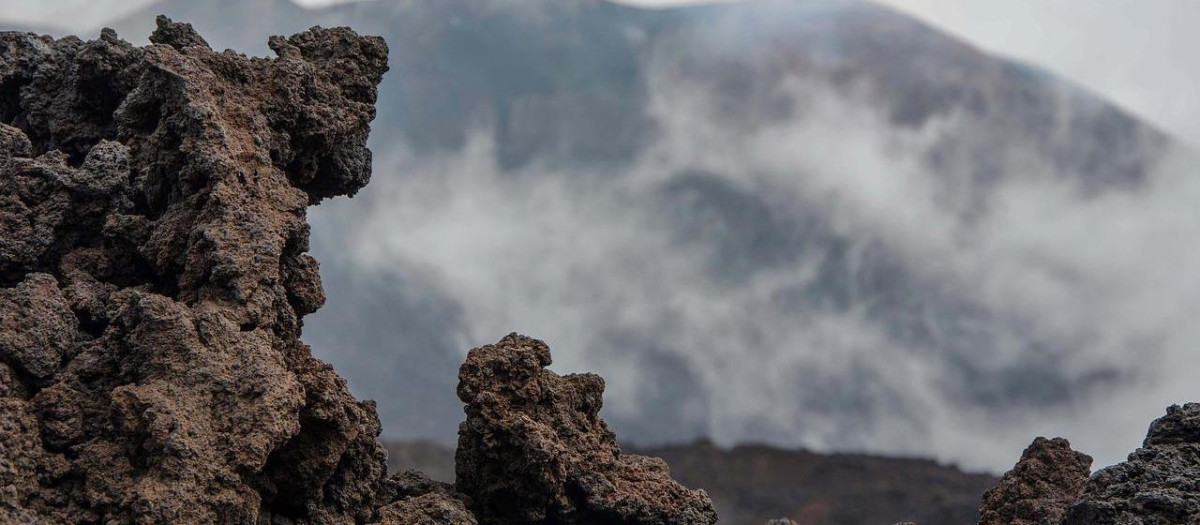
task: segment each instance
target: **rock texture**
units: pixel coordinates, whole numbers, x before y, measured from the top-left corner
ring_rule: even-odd
[[[984,494],[979,524],[984,525],[1049,525],[1059,523],[1068,508],[1078,497],[1089,475],[1092,458],[1088,455],[1073,451],[1068,441],[1062,438],[1048,439],[1039,436],[1025,451],[1016,466],[1003,477],[999,484]]]
[[[467,507],[469,500],[454,491],[452,485],[431,480],[419,471],[406,471],[392,477],[392,481],[397,501],[381,509],[379,513],[379,522],[384,525],[441,525],[445,524],[474,525],[478,523]]]
[[[1200,525],[1200,403],[1191,403],[1186,405],[1169,407],[1165,416],[1153,422],[1142,447],[1131,454],[1125,462],[1100,470],[1088,481],[1079,499],[1069,510],[1064,521],[1066,525],[1171,524]]]
[[[605,382],[593,374],[560,376],[544,368],[551,364],[550,350],[543,342],[512,333],[496,343],[471,350],[459,373],[458,395],[466,405],[467,420],[460,427],[456,465],[457,489],[471,498],[473,511],[483,523],[510,524],[535,523],[590,524],[610,523],[683,524],[715,524],[717,516],[706,493],[689,490],[671,480],[666,463],[656,458],[622,454],[613,434],[599,416]]]
[[[586,350],[593,363],[620,361],[631,375],[609,383],[605,419],[620,436],[637,443],[686,443],[718,432],[729,440],[869,449],[885,432],[906,428],[904,449],[929,456],[936,452],[919,430],[984,413],[1019,414],[1030,405],[1063,411],[1141,380],[1153,371],[1093,352],[1081,334],[1113,329],[1081,315],[1051,331],[1025,329],[1047,316],[1021,301],[995,301],[946,272],[931,272],[893,223],[852,198],[827,199],[828,183],[862,197],[844,176],[892,173],[896,167],[830,159],[832,148],[909,162],[933,201],[937,229],[986,236],[946,246],[982,273],[994,270],[984,217],[1002,221],[1012,185],[1064,185],[1153,207],[1137,182],[1155,180],[1160,152],[1177,144],[1093,93],[1026,63],[1005,60],[874,1],[765,0],[648,10],[608,0],[373,0],[311,11],[284,0],[231,1],[159,0],[118,24],[123,35],[145,36],[158,9],[196,23],[211,44],[264,54],[263,31],[287,35],[314,25],[346,25],[384,35],[395,52],[382,88],[372,139],[404,153],[402,163],[436,174],[452,159],[487,162],[453,178],[471,189],[533,182],[527,173],[542,173],[550,185],[506,197],[475,232],[497,241],[471,245],[477,256],[451,263],[490,282],[569,283],[551,291],[573,315],[590,320],[572,338],[594,342]],[[488,294],[420,276],[444,263],[439,250],[406,249],[397,264],[356,264],[343,239],[320,236],[314,251],[348,256],[321,260],[330,307],[306,321],[306,342],[329,351],[339,371],[376,400],[422,397],[421,410],[406,403],[380,403],[386,436],[406,440],[452,435],[461,419],[453,387],[464,350],[454,334],[469,333],[546,302],[543,286],[520,286]],[[429,222],[457,205],[475,209],[474,192],[448,191],[437,175],[408,173],[388,185],[446,191],[447,198],[410,199],[403,213],[390,213],[396,199],[374,187],[353,214],[323,214],[324,228],[419,225],[431,235],[451,235],[459,223]],[[571,272],[491,262],[541,245],[572,246],[560,222],[535,220],[518,210],[540,210],[550,188],[565,190],[550,202],[568,216],[621,235],[588,238],[588,249],[603,250],[607,257],[571,259],[590,278],[570,284]],[[826,319],[833,314],[883,336],[874,353],[931,364],[923,381],[896,381],[890,359],[794,359],[797,351],[813,357],[828,338],[777,319]],[[717,377],[688,356],[728,357],[731,348],[758,349],[751,363],[770,363],[768,376],[738,365]],[[1105,278],[1085,268],[1044,274],[1056,285],[1103,295]],[[816,134],[767,159],[760,148],[777,148],[781,130],[821,130],[833,123],[857,132]],[[1065,239],[1050,245],[1037,244],[1034,258],[1005,251],[1020,261],[1074,259],[1066,247],[1094,237]],[[727,402],[730,391],[779,396],[797,409]],[[632,299],[650,308],[635,327],[605,305]],[[664,275],[645,279],[603,270],[618,261]],[[689,305],[701,303],[728,312],[719,324]],[[1090,363],[1087,371],[1064,370],[1064,358]],[[682,353],[679,331],[687,325],[692,344]],[[965,433],[989,436],[996,428],[983,424]],[[629,176],[652,163],[655,177]],[[633,216],[644,218],[636,233],[626,229]],[[668,272],[663,253],[684,266]],[[1012,356],[998,367],[986,355]],[[812,341],[795,345],[763,343],[769,340]],[[863,227],[843,228],[847,216]],[[1108,302],[1098,311],[1124,311]],[[924,202],[896,202],[905,210]],[[616,202],[627,212],[604,211]]]
[[[530,490],[514,499],[529,522],[709,523],[716,519],[705,496],[674,484],[660,460],[620,455],[597,413],[603,383],[595,375],[560,378],[539,369],[550,360],[544,347],[522,340],[473,355],[464,369],[462,395],[471,401],[460,485],[479,498],[475,502],[414,472],[388,477],[374,402],[354,400],[344,381],[300,340],[302,318],[324,303],[317,263],[308,252],[307,206],[336,195],[352,195],[369,180],[371,155],[365,145],[388,52],[383,40],[344,29],[315,28],[288,38],[271,37],[274,60],[215,51],[189,26],[160,17],[149,47],[134,47],[106,29],[97,41],[0,33],[0,407],[0,523],[300,523],[475,524],[470,508],[484,511],[482,522],[505,522],[510,515],[500,500],[514,479]]]
[[[600,416],[604,381],[591,374],[560,376],[545,369],[552,361],[545,343],[515,334],[470,352],[459,374],[458,396],[466,404],[453,487],[410,471],[387,477],[374,404],[352,398],[344,381],[300,340],[302,319],[325,301],[315,260],[308,255],[306,208],[334,195],[353,195],[369,180],[371,153],[365,146],[379,83],[387,68],[387,48],[380,38],[360,36],[348,29],[320,29],[270,39],[274,60],[213,51],[191,26],[160,18],[149,47],[134,47],[106,29],[96,41],[0,32],[0,523],[517,524],[712,524],[717,517],[708,495],[676,484],[660,459],[623,453]],[[1143,446],[1125,461],[1084,481],[1090,460],[1060,440],[1038,440],[984,502],[983,523],[1200,524],[1200,404],[1188,404],[1155,421]]]
[[[149,47],[134,47],[106,30],[96,42],[9,32],[0,36],[0,247],[0,362],[3,410],[0,521],[148,523],[366,522],[389,497],[384,452],[375,440],[380,428],[373,404],[352,399],[344,382],[300,341],[301,318],[324,302],[315,261],[307,255],[306,207],[326,197],[355,193],[369,178],[368,124],[374,117],[375,88],[387,68],[385,42],[344,29],[317,29],[272,42],[280,57],[272,60],[215,52],[188,26],[160,18]]]
[[[1142,447],[1130,455],[1127,461],[1101,470],[1088,478],[1087,474],[1091,461],[1091,457],[1072,451],[1065,440],[1039,438],[1027,449],[1014,469],[1004,476],[999,485],[986,493],[980,512],[981,524],[1097,525],[1200,525],[1200,403],[1169,407],[1166,415],[1152,423]]]

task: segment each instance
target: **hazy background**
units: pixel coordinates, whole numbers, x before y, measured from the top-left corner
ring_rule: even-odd
[[[929,22],[990,51],[1032,62],[1072,79],[1195,145],[1200,143],[1200,98],[1194,95],[1200,87],[1200,61],[1187,56],[1188,49],[1200,49],[1200,2],[1181,0],[883,0],[879,1]],[[154,0],[4,0],[0,2],[0,20],[56,26],[77,31],[91,29],[151,4]],[[705,3],[694,0],[618,0],[625,4],[648,7],[666,7]],[[354,0],[295,0],[298,5],[317,7],[346,3]]]
[[[304,339],[348,377],[357,394],[378,400],[388,438],[450,441],[461,416],[453,392],[455,370],[466,350],[516,330],[548,340],[559,371],[597,371],[608,380],[605,415],[623,438],[643,444],[695,440],[927,456],[994,471],[1006,469],[1035,435],[1063,435],[1104,465],[1124,458],[1167,404],[1194,400],[1200,326],[1190,316],[1200,302],[1199,181],[1191,145],[1200,144],[1197,47],[1200,4],[1187,1],[889,1],[899,12],[869,2],[820,0],[742,2],[715,7],[666,7],[649,11],[588,0],[387,0],[303,9],[281,0],[180,2],[1,2],[0,18],[49,31],[94,33],[106,23],[140,43],[158,11],[195,23],[213,45],[264,54],[266,34],[344,23],[388,37],[393,53],[372,140],[377,169],[372,184],[355,200],[338,199],[313,210],[314,244],[329,297],[327,307],[307,320]]]

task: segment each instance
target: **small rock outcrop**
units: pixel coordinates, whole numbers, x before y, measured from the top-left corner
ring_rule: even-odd
[[[467,507],[468,501],[464,496],[455,492],[452,485],[433,481],[421,472],[411,470],[402,472],[392,477],[391,481],[396,501],[380,509],[378,518],[381,525],[474,525],[478,523],[473,515]]]
[[[1062,438],[1048,439],[1039,437],[1024,451],[1021,458],[1014,468],[1004,475],[998,485],[984,493],[979,525],[1043,525],[1059,523],[1067,509],[1078,497],[1089,474],[1092,461],[1090,456],[1072,450],[1068,441]]]
[[[482,523],[507,524],[540,523],[583,524],[715,524],[717,516],[706,493],[687,489],[672,480],[666,464],[657,458],[622,454],[613,434],[598,415],[602,403],[603,379],[591,374],[561,376],[544,368],[552,363],[549,348],[541,341],[512,333],[496,343],[471,350],[459,373],[458,397],[466,404],[467,419],[460,427],[456,459],[457,489],[471,499],[471,508]]]
[[[1142,447],[1131,454],[1125,462],[1100,470],[1089,480],[1078,500],[1069,510],[1063,523],[1067,525],[1166,524],[1200,525],[1200,403],[1189,404],[1169,407],[1165,416],[1153,422]]]
[[[660,460],[622,455],[597,415],[603,383],[595,376],[558,377],[540,368],[550,362],[546,347],[510,337],[503,346],[473,353],[464,369],[461,395],[469,402],[459,486],[476,500],[412,471],[388,477],[374,402],[353,399],[344,380],[300,340],[302,319],[325,302],[316,262],[308,253],[307,207],[333,196],[355,194],[370,178],[371,152],[365,147],[379,84],[388,66],[385,42],[344,28],[320,29],[268,40],[276,59],[214,51],[192,27],[160,17],[149,46],[135,47],[107,29],[94,41],[0,32],[0,523],[458,524],[536,522],[573,523],[710,523],[716,519],[706,496],[673,483]]]
[[[1166,415],[1152,423],[1142,448],[1132,453],[1125,462],[1101,470],[1087,478],[1091,458],[1071,450],[1066,440],[1038,438],[1025,452],[1015,468],[1005,475],[999,485],[986,493],[980,510],[981,524],[1094,525],[1200,525],[1200,403],[1169,407]]]

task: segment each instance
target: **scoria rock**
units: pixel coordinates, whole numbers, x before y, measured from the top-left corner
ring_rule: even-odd
[[[1048,439],[1039,436],[1024,452],[1015,467],[1004,475],[998,485],[985,493],[980,511],[980,525],[1056,525],[1060,522],[1068,507],[1077,499],[1089,474],[1092,461],[1090,456],[1072,450],[1068,441],[1062,438]]]
[[[1069,510],[1063,523],[1067,525],[1200,525],[1200,402],[1169,407],[1165,416],[1153,422],[1142,447],[1131,454],[1125,462],[1100,470],[1087,483],[1079,499]]]
[[[149,47],[134,47],[106,28],[97,41],[0,32],[0,523],[458,524],[532,522],[577,523],[710,523],[716,520],[708,497],[674,484],[661,460],[622,454],[598,416],[603,381],[593,375],[560,377],[540,369],[550,361],[544,344],[510,336],[500,347],[473,351],[463,370],[460,394],[468,403],[458,485],[479,498],[474,500],[413,472],[387,477],[374,403],[354,400],[344,381],[300,340],[302,318],[324,302],[317,264],[308,251],[307,206],[336,195],[352,195],[369,180],[371,154],[365,145],[388,52],[383,40],[338,27],[269,39],[277,59],[249,58],[231,51],[215,53],[191,26],[160,17]]]
[[[471,350],[459,373],[458,396],[466,405],[467,419],[460,427],[456,459],[457,489],[471,498],[471,508],[481,523],[508,524],[535,523],[584,524],[715,524],[717,516],[707,495],[702,491],[688,490],[671,479],[666,464],[655,458],[622,454],[613,435],[599,415],[605,382],[598,376],[587,374],[560,376],[544,368],[551,364],[550,350],[543,342],[513,333],[496,343]]]
[[[107,29],[96,42],[9,32],[0,34],[0,257],[0,497],[0,523],[354,523],[374,520],[377,508],[392,501],[374,406],[351,398],[345,383],[299,340],[302,315],[314,311],[323,300],[315,263],[307,254],[306,206],[329,196],[355,193],[369,178],[369,152],[365,147],[379,82],[387,67],[385,42],[344,29],[314,29],[275,43],[281,58],[263,59],[213,51],[190,27],[161,18],[150,47],[134,47]]]
[[[476,525],[477,522],[467,507],[468,501],[466,497],[455,492],[452,485],[433,481],[420,472],[411,470],[399,473],[391,478],[394,488],[397,501],[381,509],[379,513],[379,524],[384,525]]]

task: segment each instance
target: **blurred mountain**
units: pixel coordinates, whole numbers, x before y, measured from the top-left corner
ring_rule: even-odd
[[[959,458],[995,448],[975,465],[1006,466],[1029,432],[1000,449],[1001,429],[1048,417],[1098,392],[1113,392],[1147,376],[1120,359],[1088,353],[1099,341],[1134,339],[1098,319],[1067,315],[1041,291],[1091,286],[1090,269],[1072,266],[1071,243],[1052,244],[1008,262],[1004,199],[1018,183],[1037,196],[1062,187],[1069,205],[1145,189],[1172,140],[1081,88],[1033,67],[996,57],[887,8],[859,0],[773,0],[657,10],[638,9],[598,0],[378,0],[309,11],[284,0],[160,1],[112,25],[125,39],[142,40],[159,12],[194,24],[214,46],[267,54],[264,34],[289,34],[312,25],[343,25],[385,37],[392,51],[372,135],[377,174],[355,211],[316,212],[314,244],[329,296],[327,307],[307,320],[306,341],[349,378],[357,393],[377,400],[390,438],[449,440],[461,416],[452,384],[464,350],[513,329],[553,339],[566,367],[586,366],[610,379],[607,418],[621,435],[642,443],[682,442],[709,435],[724,445],[742,441]]]
[[[926,525],[959,525],[977,522],[980,494],[998,481],[992,476],[964,473],[955,468],[924,460],[888,458],[856,454],[818,454],[759,446],[742,446],[725,450],[705,441],[691,444],[627,451],[660,457],[668,463],[674,478],[688,486],[706,490],[713,500],[723,523],[734,525],[759,525],[784,516],[800,524],[874,525],[910,521]],[[432,444],[419,442],[399,443],[388,443],[389,467],[392,471],[417,469],[440,481],[454,482],[453,450]]]
[[[775,88],[792,74],[829,83],[837,89],[869,89],[896,124],[915,127],[940,116],[958,112],[982,120],[987,137],[966,137],[933,152],[945,171],[962,168],[953,157],[972,156],[970,170],[978,177],[994,176],[1003,155],[1016,150],[1050,160],[1062,171],[1086,174],[1089,185],[1137,180],[1166,138],[1082,89],[1026,65],[993,57],[898,12],[861,0],[759,0],[740,4],[656,10],[637,9],[601,0],[376,0],[311,11],[286,0],[161,0],[112,25],[120,34],[140,40],[151,32],[156,13],[193,23],[218,46],[266,54],[264,34],[289,34],[316,25],[347,25],[384,36],[394,50],[386,107],[380,109],[378,142],[388,143],[399,134],[420,154],[461,148],[471,128],[485,122],[494,126],[501,165],[512,168],[547,156],[572,166],[581,162],[618,163],[631,161],[654,134],[654,123],[645,116],[648,85],[661,69],[702,85],[720,98],[724,117],[735,117],[742,126],[759,126],[792,117],[798,109]],[[1005,144],[977,144],[985,138],[1005,138]]]

